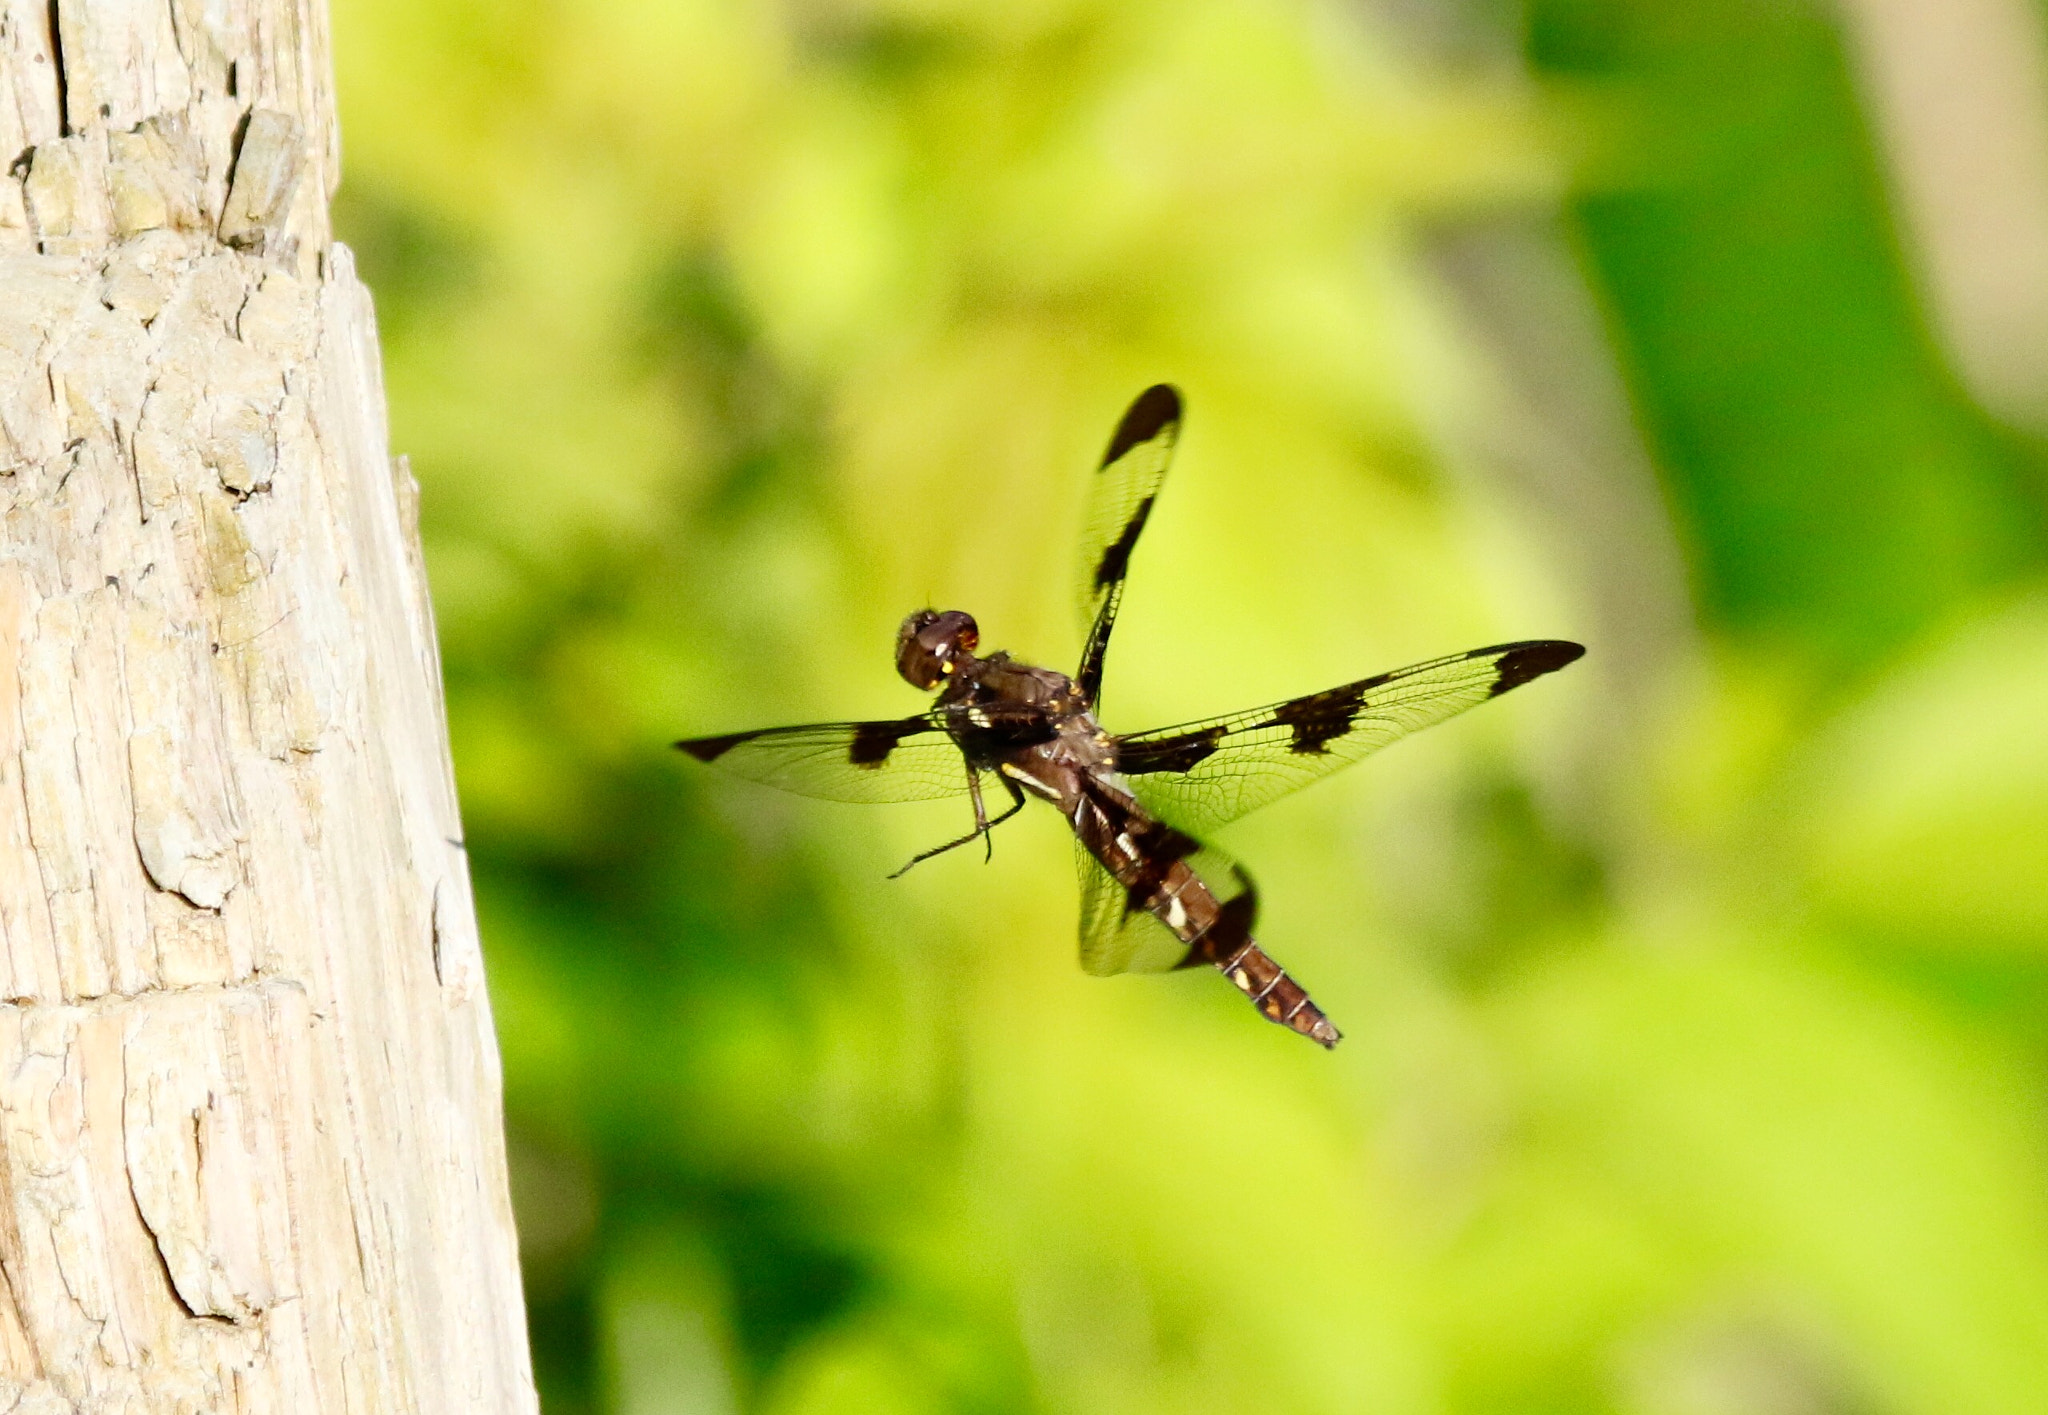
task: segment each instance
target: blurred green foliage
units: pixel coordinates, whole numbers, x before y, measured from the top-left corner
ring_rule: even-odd
[[[1975,411],[1927,336],[1840,38],[1822,7],[1737,0],[1428,4],[672,0],[339,0],[334,15],[349,174],[336,219],[379,298],[395,443],[419,474],[468,842],[485,926],[537,1369],[548,1412],[1325,1411],[1673,1415],[2038,1411],[2048,1387],[2048,1149],[2041,1133],[2048,960],[2048,488],[2042,450]],[[834,807],[713,780],[665,749],[680,734],[914,709],[888,658],[897,619],[926,602],[972,609],[990,645],[1061,665],[1079,649],[1065,590],[1084,470],[1128,397],[1167,377],[1191,400],[1180,460],[1139,556],[1107,692],[1110,725],[1129,729],[1262,700],[1481,642],[1554,633],[1592,644],[1588,662],[1232,829],[1268,900],[1262,936],[1350,1035],[1329,1057],[1260,1020],[1211,976],[1091,981],[1073,965],[1069,848],[1047,812],[1005,828],[992,867],[961,852],[886,884],[900,860],[959,829],[957,809]],[[1476,231],[1564,253],[1562,298],[1592,315],[1595,357],[1536,362],[1559,398],[1617,375],[1649,453],[1638,516],[1553,515],[1466,431],[1499,417],[1500,357],[1440,259]],[[1625,505],[1627,456],[1567,459],[1579,507]]]

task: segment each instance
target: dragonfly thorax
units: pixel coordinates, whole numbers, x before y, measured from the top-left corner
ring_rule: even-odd
[[[896,657],[899,674],[914,687],[926,692],[937,689],[947,678],[972,664],[979,639],[976,621],[965,612],[922,609],[907,617],[899,630]]]

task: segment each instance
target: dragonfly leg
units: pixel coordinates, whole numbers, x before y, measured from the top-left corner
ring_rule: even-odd
[[[953,849],[970,843],[978,837],[984,839],[987,849],[986,859],[992,859],[992,830],[1019,812],[1027,801],[1022,790],[1006,777],[1000,779],[1013,800],[1011,806],[993,819],[987,817],[978,776],[970,775],[970,794],[974,804],[977,824],[974,830],[959,838],[920,853],[890,875],[890,880],[900,877],[917,864]]]

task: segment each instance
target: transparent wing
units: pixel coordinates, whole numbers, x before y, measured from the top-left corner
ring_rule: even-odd
[[[1118,769],[1147,809],[1187,831],[1204,831],[1232,821],[1411,734],[1577,660],[1585,649],[1567,641],[1539,640],[1491,646],[1414,665],[1280,703],[1118,738]]]
[[[1164,970],[1213,961],[1208,948],[1226,936],[1248,943],[1257,901],[1248,876],[1228,855],[1149,815],[1122,790],[1102,782],[1091,783],[1072,815],[1081,900],[1079,923],[1080,962],[1084,971],[1095,975]]]
[[[1097,977],[1128,972],[1164,972],[1180,966],[1188,951],[1187,945],[1150,912],[1128,908],[1128,892],[1078,839],[1075,843],[1075,858],[1080,891],[1079,954],[1082,971]]]
[[[1090,704],[1098,703],[1105,657],[1133,551],[1169,465],[1181,422],[1183,404],[1176,389],[1162,383],[1145,390],[1129,407],[1112,437],[1091,485],[1079,557],[1078,607],[1088,640],[1075,680]]]
[[[1082,970],[1097,977],[1129,972],[1159,972],[1213,963],[1250,939],[1257,911],[1256,892],[1250,879],[1233,858],[1212,846],[1201,846],[1186,862],[1210,889],[1220,907],[1217,924],[1191,946],[1147,909],[1131,907],[1130,892],[1077,840],[1076,863],[1080,887],[1079,951]]]
[[[673,745],[699,760],[737,776],[803,795],[848,802],[883,803],[936,799],[966,792],[969,778],[966,760],[940,713],[932,712],[901,719],[813,724],[682,740]]]

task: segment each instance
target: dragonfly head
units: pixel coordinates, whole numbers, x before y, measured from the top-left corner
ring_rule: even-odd
[[[973,617],[963,612],[923,609],[908,616],[899,630],[896,659],[899,674],[911,685],[925,691],[933,691],[961,666],[972,661],[978,642],[978,628]]]

